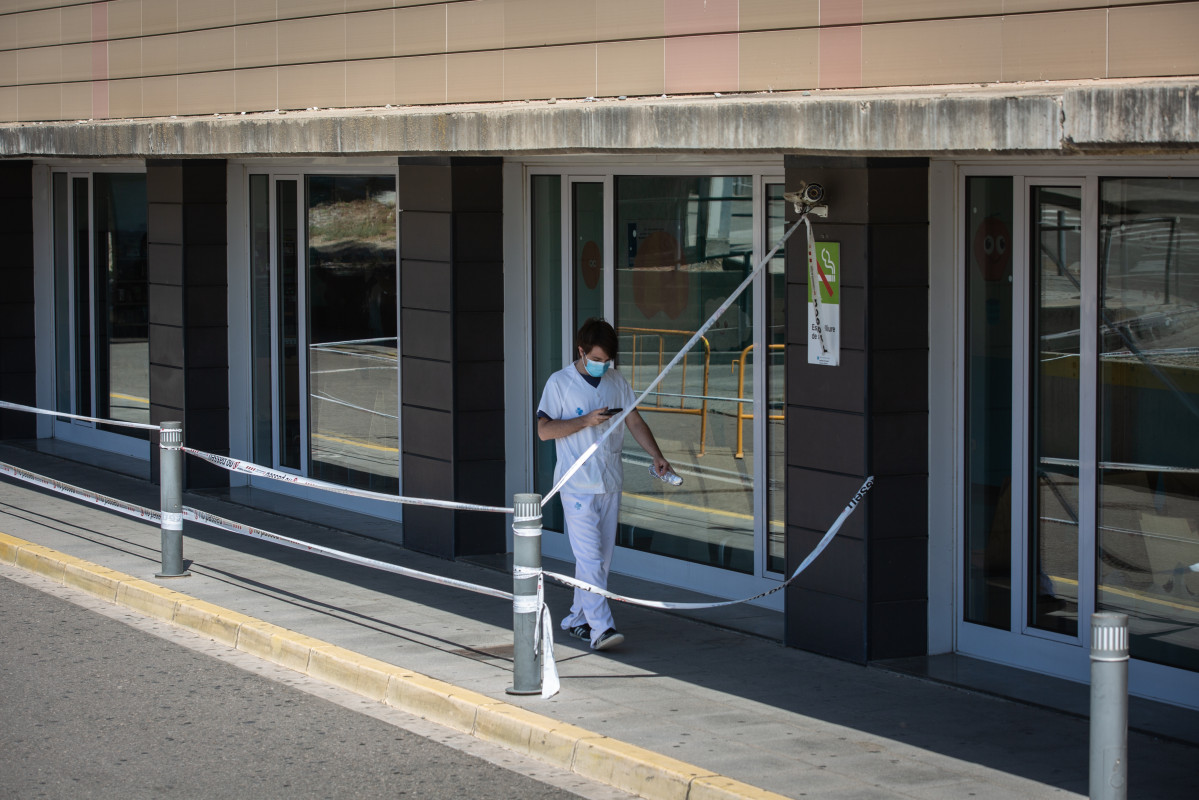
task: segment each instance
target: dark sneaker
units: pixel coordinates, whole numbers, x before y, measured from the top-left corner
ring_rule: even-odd
[[[579,639],[590,642],[591,636],[591,629],[588,623],[584,623],[568,629],[568,634],[573,637]]]
[[[609,628],[601,634],[597,640],[592,645],[592,649],[597,650],[604,650],[616,647],[624,642],[625,636],[613,628]]]

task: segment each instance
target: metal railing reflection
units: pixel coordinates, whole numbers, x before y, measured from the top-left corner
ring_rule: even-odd
[[[736,447],[735,458],[740,459],[744,458],[744,450],[743,446],[744,432],[743,425],[746,420],[751,420],[755,417],[753,411],[745,412],[745,380],[746,366],[750,352],[754,349],[755,345],[750,345],[742,350],[740,358],[733,361],[730,368],[738,370],[738,377],[736,439]],[[785,345],[781,344],[771,344],[767,346],[769,351],[784,351]],[[785,419],[785,414],[768,414],[768,420],[781,420]]]
[[[705,455],[707,423],[709,379],[711,356],[710,343],[706,337],[700,337],[703,348],[701,401],[699,408],[686,408],[682,402],[687,395],[687,359],[681,361],[681,386],[678,394],[679,406],[675,407],[663,405],[663,398],[671,395],[661,392],[656,393],[653,405],[644,404],[638,407],[639,412],[658,412],[700,416],[699,456]],[[695,331],[631,327],[621,327],[618,332],[631,336],[631,366],[629,379],[632,386],[636,387],[636,374],[640,354],[640,340],[657,337],[657,369],[655,375],[661,372],[665,364],[664,340],[667,336],[690,337]]]

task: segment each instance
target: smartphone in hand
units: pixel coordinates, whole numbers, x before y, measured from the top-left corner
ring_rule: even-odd
[[[615,415],[623,411],[623,407],[618,407],[614,408],[609,408],[602,412],[602,416],[610,417]]]

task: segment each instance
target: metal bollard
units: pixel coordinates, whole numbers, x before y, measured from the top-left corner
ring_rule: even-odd
[[[1089,779],[1090,800],[1124,800],[1127,795],[1127,743],[1129,638],[1127,614],[1099,612],[1091,616],[1090,766]]]
[[[538,591],[541,569],[541,545],[542,523],[541,494],[515,494],[514,499],[514,569],[513,573],[514,615],[513,631],[514,637],[514,682],[506,693],[516,695],[533,695],[542,693],[541,656],[536,651],[535,642],[539,621],[540,609]]]
[[[154,576],[160,578],[189,576],[190,572],[184,569],[182,550],[182,496],[183,456],[181,448],[183,435],[181,422],[170,421],[160,424],[160,487],[161,531],[161,571]]]

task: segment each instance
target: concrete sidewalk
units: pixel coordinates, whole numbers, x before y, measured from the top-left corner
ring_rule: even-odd
[[[280,649],[279,641],[312,642],[306,661],[339,662],[377,679],[364,691],[431,696],[430,718],[453,708],[448,725],[469,718],[474,730],[579,772],[652,797],[753,797],[756,787],[791,798],[1031,798],[1087,795],[1088,723],[1076,715],[1010,701],[883,669],[865,668],[782,647],[776,642],[674,615],[623,605],[616,610],[628,643],[617,652],[593,653],[563,635],[555,643],[563,691],[551,700],[506,695],[511,682],[511,606],[493,598],[363,568],[186,523],[184,552],[193,576],[158,581],[159,528],[6,479],[0,483],[0,533],[63,553],[77,581],[125,587],[126,594],[171,596],[171,590],[198,601],[171,599],[176,614],[207,623],[216,639],[232,630]],[[1142,727],[1158,725],[1171,738],[1129,735],[1129,798],[1180,798],[1194,794],[1199,713],[1134,702]],[[475,564],[442,561],[321,525],[230,503],[219,497],[188,494],[185,504],[285,535],[473,583],[510,590],[510,576]],[[140,480],[16,446],[2,445],[0,461],[156,509],[158,488]],[[569,608],[569,591],[550,586],[546,597],[557,618]],[[1085,696],[1085,687],[1042,681],[1043,692]],[[23,565],[57,558],[28,546]],[[73,558],[124,574],[119,577],[75,563]],[[415,672],[434,681],[404,680]],[[272,639],[278,629],[295,633]]]

